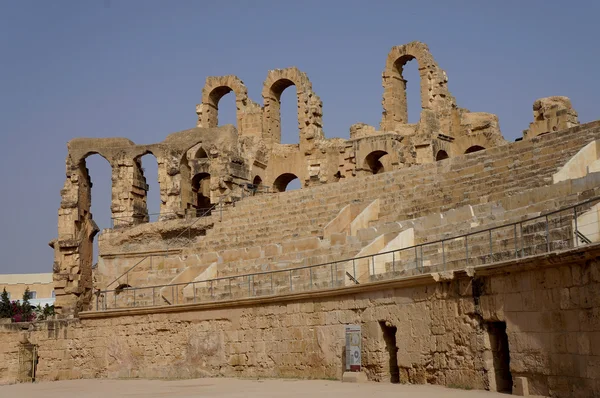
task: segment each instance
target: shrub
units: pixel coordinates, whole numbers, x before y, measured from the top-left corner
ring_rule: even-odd
[[[4,289],[0,297],[0,318],[11,318],[12,316],[12,309],[11,302],[8,296],[8,294],[5,288]]]
[[[37,318],[33,308],[30,303],[29,299],[30,293],[28,287],[23,296],[22,301],[13,301],[11,302],[5,288],[0,296],[0,318],[11,318],[13,322],[28,322],[33,321]],[[53,306],[51,311],[49,308],[48,312],[53,314]]]

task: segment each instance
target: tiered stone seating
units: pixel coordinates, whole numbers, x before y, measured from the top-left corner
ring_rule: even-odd
[[[536,188],[552,184],[552,175],[587,143],[600,137],[600,123],[595,122],[568,133],[579,135],[565,140],[562,132],[544,135],[529,141],[522,141],[429,164],[416,166],[386,173],[296,191],[251,197],[237,203],[223,213],[223,222],[217,223],[207,236],[200,239],[196,247],[201,250],[218,250],[228,248],[247,247],[300,237],[322,235],[323,227],[346,205],[353,202],[369,203],[376,199],[381,201],[379,222],[403,221],[472,204],[492,203],[528,189]]]
[[[224,210],[221,222],[215,222],[214,228],[185,249],[182,258],[165,261],[162,268],[139,270],[138,286],[166,283],[190,266],[198,266],[199,255],[209,252],[243,250],[248,254],[257,247],[278,244],[291,246],[308,238],[317,239],[323,235],[323,228],[349,203],[358,203],[363,207],[378,198],[380,203],[378,219],[371,222],[374,227],[393,222],[414,224],[415,244],[422,244],[535,216],[542,212],[578,202],[599,193],[600,176],[593,174],[579,180],[568,180],[552,185],[552,175],[588,142],[600,137],[600,123],[591,123],[569,134],[579,134],[566,140],[563,131],[439,162],[313,188],[276,194],[268,194],[247,198]],[[334,270],[332,283],[329,268],[281,272],[281,282],[275,273],[271,289],[271,275],[244,276],[207,283],[196,283],[191,295],[184,293],[184,285],[171,295],[169,302],[181,302],[229,297],[246,297],[250,294],[271,294],[310,288],[342,286],[353,282],[346,274],[348,266],[340,265],[340,270]],[[298,251],[270,256],[248,257],[222,262],[214,276],[225,277],[351,258],[375,236],[363,233],[370,238],[334,249]],[[368,280],[382,278],[384,273],[396,276],[431,270],[460,268],[466,266],[464,237],[445,243],[443,254],[441,244],[423,246],[423,251],[401,251],[393,263],[386,259],[382,268],[366,274]],[[493,231],[492,242],[492,258],[486,248],[490,235],[482,234],[469,237],[470,256],[468,265],[513,258],[515,254],[514,230]],[[525,247],[517,254],[528,255],[546,249],[546,227],[544,220],[523,225]],[[551,247],[565,247],[574,234],[569,218],[550,223]]]

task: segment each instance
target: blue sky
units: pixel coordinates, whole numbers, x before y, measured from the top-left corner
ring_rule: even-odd
[[[53,253],[46,243],[56,236],[57,211],[65,175],[66,142],[75,137],[125,136],[138,143],[159,142],[169,133],[195,126],[195,104],[199,102],[205,77],[212,75],[236,74],[244,81],[253,100],[262,104],[261,87],[269,69],[296,66],[307,73],[324,104],[324,129],[327,137],[348,137],[350,124],[362,122],[378,126],[381,115],[381,75],[389,48],[415,40],[426,42],[440,66],[448,72],[449,88],[462,108],[498,114],[503,135],[512,142],[531,121],[533,100],[552,95],[569,95],[583,123],[597,119],[600,83],[597,74],[599,60],[597,19],[600,2],[528,1],[260,1],[153,1],[147,0],[25,1],[0,1],[0,172],[2,176],[0,248],[0,273],[52,272]],[[100,227],[110,227],[110,179],[108,163],[95,156],[88,163],[94,184],[92,212]],[[291,87],[282,96],[283,135],[286,143],[297,142],[294,91]],[[410,63],[407,72],[410,121],[418,118],[418,88],[416,66]],[[143,158],[151,185],[150,211],[158,211],[155,160]],[[220,113],[222,123],[235,123],[232,94],[223,98]]]

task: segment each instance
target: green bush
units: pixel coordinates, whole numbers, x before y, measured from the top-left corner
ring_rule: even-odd
[[[51,306],[47,304],[42,308],[39,304],[36,308],[30,304],[30,290],[27,288],[21,301],[11,301],[5,288],[0,296],[0,318],[10,318],[14,322],[29,322],[37,320],[43,321],[47,319],[55,314],[53,305]]]

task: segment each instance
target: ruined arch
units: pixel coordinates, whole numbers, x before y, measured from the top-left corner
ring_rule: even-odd
[[[465,154],[473,153],[476,152],[481,151],[487,149],[482,146],[478,145],[474,145],[466,149]]]
[[[372,152],[366,156],[363,164],[363,168],[370,171],[373,174],[379,174],[390,170],[386,170],[384,165],[386,160],[382,159],[388,155],[387,151],[377,150]]]
[[[222,97],[233,91],[235,95],[237,129],[241,132],[243,123],[242,122],[244,110],[249,101],[248,98],[247,89],[244,84],[237,76],[231,75],[225,76],[208,76],[202,91],[202,101],[197,112],[198,113],[199,127],[210,128],[218,126],[218,104]]]
[[[433,58],[426,44],[418,42],[412,42],[407,44],[393,47],[387,57],[385,69],[382,76],[382,84],[384,89],[383,100],[383,113],[381,125],[381,131],[395,131],[400,124],[406,124],[408,120],[408,111],[406,99],[406,82],[402,74],[404,66],[411,60],[416,60],[419,69],[421,106],[422,110],[430,110],[445,114],[455,107],[455,102],[448,90],[446,73],[439,67]]]
[[[298,114],[298,131],[301,143],[304,129],[310,125],[314,125],[319,128],[322,126],[322,104],[320,100],[312,90],[312,85],[306,74],[295,67],[273,70],[269,71],[263,86],[262,94],[264,103],[263,118],[263,138],[272,143],[281,143],[281,104],[280,100],[282,92],[292,85],[296,87]]]
[[[108,178],[111,180],[110,186],[107,190],[106,195],[111,202],[113,194],[116,188],[113,181],[112,177],[115,172],[113,165],[109,159],[104,155],[97,151],[90,151],[85,154],[78,160],[77,165],[78,173],[81,178],[79,189],[78,205],[85,216],[89,214],[89,217],[92,218],[92,214],[91,211],[93,198],[92,197],[92,192],[93,182],[88,167],[88,159],[93,156],[100,158],[107,162],[110,167],[110,174]],[[115,215],[112,210],[112,204],[107,208],[111,209],[110,213],[110,217],[115,218]]]
[[[436,159],[434,160],[438,161],[446,159],[450,158],[449,157],[448,153],[444,150],[439,150],[436,155]]]
[[[295,174],[291,173],[283,173],[273,181],[273,191],[276,192],[284,192],[288,186],[290,182],[298,178]]]

